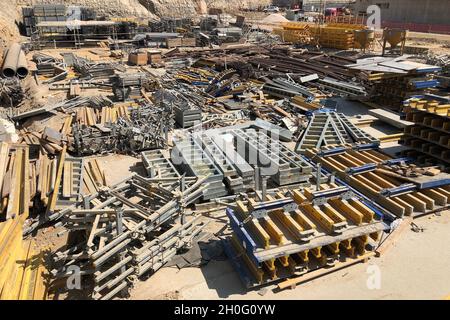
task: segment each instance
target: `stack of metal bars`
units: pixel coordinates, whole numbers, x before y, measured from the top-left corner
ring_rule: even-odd
[[[189,244],[197,233],[206,225],[200,221],[200,216],[185,216],[184,207],[191,204],[203,191],[205,179],[201,179],[180,189],[180,183],[175,183],[169,187],[165,188],[137,175],[133,176],[110,188],[104,188],[97,193],[83,199],[79,204],[67,208],[58,214],[62,219],[60,223],[68,232],[85,233],[84,237],[72,237],[73,241],[53,256],[55,267],[51,272],[57,279],[67,277],[72,274],[71,268],[78,267],[81,275],[90,285],[91,291],[87,290],[89,298],[106,300],[114,297],[120,293],[125,294],[137,278],[157,270],[175,255],[177,250]]]

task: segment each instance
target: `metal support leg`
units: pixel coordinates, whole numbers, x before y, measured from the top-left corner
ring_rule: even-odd
[[[116,225],[117,235],[120,236],[123,232],[123,220],[122,222],[123,214],[123,209],[117,209],[116,212]],[[122,298],[123,296],[124,298],[127,294],[127,290],[125,286],[121,291]],[[122,249],[122,252],[119,252],[119,262],[123,260],[124,258],[124,253]],[[126,267],[125,265],[120,268],[120,274],[122,274],[126,272]]]
[[[320,186],[321,170],[321,165],[319,162],[317,165],[316,183],[316,190],[320,190]]]

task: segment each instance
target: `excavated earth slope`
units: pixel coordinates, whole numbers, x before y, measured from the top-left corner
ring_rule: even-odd
[[[271,0],[63,0],[0,0],[0,41],[0,54],[2,54],[4,48],[8,46],[10,42],[19,40],[19,33],[17,28],[17,24],[21,19],[21,7],[37,4],[59,4],[87,6],[96,10],[99,15],[109,17],[131,17],[147,19],[156,19],[159,17],[172,17],[193,16],[206,13],[208,8],[214,8],[223,9],[227,11],[233,11],[241,9],[262,7],[271,3]]]

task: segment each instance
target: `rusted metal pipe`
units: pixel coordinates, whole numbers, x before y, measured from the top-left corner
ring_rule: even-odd
[[[10,47],[5,56],[4,62],[2,68],[2,73],[4,77],[10,78],[15,76],[17,72],[17,67],[20,51],[21,53],[21,46],[17,43],[13,43]]]
[[[18,60],[16,69],[16,73],[19,78],[26,78],[29,72],[26,58],[25,54],[23,50],[20,50],[19,57],[18,55]]]

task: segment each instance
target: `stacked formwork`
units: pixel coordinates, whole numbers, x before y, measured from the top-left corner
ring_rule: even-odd
[[[211,158],[191,135],[187,135],[186,139],[174,141],[174,147],[171,154],[172,162],[183,172],[187,173],[187,176],[202,177],[206,177],[207,188],[203,192],[203,200],[208,200],[227,195],[228,192],[223,182],[224,175],[223,174]]]
[[[311,148],[318,148],[329,145],[339,145],[357,143],[378,145],[380,141],[366,133],[351,123],[349,119],[342,113],[330,112],[316,112],[311,115],[311,117],[307,127],[298,140],[296,147],[296,152],[304,153]]]
[[[339,178],[393,214],[398,217],[409,216],[417,216],[447,209],[450,203],[450,174],[429,172],[424,169],[420,169],[408,164],[411,160],[407,158],[395,159],[379,151],[372,145],[354,147],[349,146],[331,147],[322,147],[322,149],[308,149],[305,154],[314,161],[322,164],[324,168],[330,172],[335,172]]]
[[[201,109],[197,109],[193,108],[189,105],[178,105],[174,106],[174,112],[175,120],[180,127],[183,128],[187,128],[191,127],[200,122],[201,122],[202,118],[202,113]]]
[[[197,134],[194,133],[193,137],[196,142],[201,146],[206,153],[214,162],[222,173],[224,178],[224,182],[232,194],[237,194],[246,191],[243,180],[239,175],[233,164],[216,144],[209,135],[205,133],[201,133]]]
[[[439,85],[439,81],[434,78],[434,75],[442,70],[440,67],[432,66],[416,66],[410,62],[404,63],[405,67],[402,73],[382,73],[378,75],[372,75],[370,80],[373,89],[373,93],[375,97],[375,101],[381,105],[392,108],[394,110],[400,110],[404,101],[412,97],[425,94],[429,92]]]
[[[31,36],[36,29],[36,25],[41,22],[58,21],[67,21],[67,7],[63,4],[58,4],[54,5],[48,4],[41,4],[39,5],[35,5],[32,7],[23,7],[22,9],[23,19],[25,30],[27,36]],[[62,27],[48,27],[42,28],[41,32],[48,34],[65,34],[67,30],[66,26]]]
[[[415,123],[413,126],[409,126],[405,128],[405,137],[404,141],[406,146],[414,151],[406,151],[406,155],[415,157],[419,162],[427,164],[443,164],[447,169],[450,165],[450,104],[442,103],[432,100],[428,100],[420,98],[416,98],[405,101],[403,111],[405,114],[405,120]]]
[[[274,29],[274,33],[282,37],[283,40],[288,42],[304,44],[319,44],[324,47],[348,50],[354,48],[355,42],[354,31],[367,29],[367,26],[358,24],[331,23],[320,25],[303,22],[287,22],[282,24],[282,28],[278,28]]]
[[[159,149],[155,149],[141,152],[142,162],[144,166],[148,176],[151,178],[171,178],[175,180],[180,180],[181,176],[165,154],[164,155],[163,150]]]
[[[374,242],[380,238],[381,232],[388,227],[381,220],[381,215],[353,194],[347,187],[334,184],[321,185],[321,190],[306,189],[268,194],[265,199],[250,199],[246,202],[237,201],[235,207],[226,209],[233,233],[224,243],[226,252],[247,288],[267,283],[294,275],[299,275],[323,267],[331,267],[340,262],[357,258],[374,249]]]
[[[236,151],[233,140],[229,141],[222,135],[213,131],[207,131],[208,135],[221,150],[226,158],[231,162],[236,171],[242,179],[242,183],[245,190],[255,189],[255,169]]]
[[[226,132],[234,136],[236,151],[248,162],[254,166],[260,168],[262,175],[270,176],[270,178],[276,185],[281,186],[299,183],[307,183],[312,172],[312,167],[302,158],[297,154],[291,151],[277,140],[273,139],[262,130],[258,130],[251,128],[244,128],[240,129],[231,129]]]

